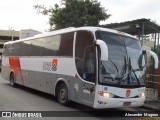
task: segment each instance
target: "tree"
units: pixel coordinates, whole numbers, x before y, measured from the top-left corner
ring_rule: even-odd
[[[39,5],[35,5],[34,8],[37,9],[38,13],[41,13],[45,15],[49,15],[50,16],[49,21],[50,26],[52,26],[52,29],[59,29],[68,27],[72,27],[89,26],[98,26],[100,21],[105,20],[110,17],[110,14],[107,14],[107,10],[105,10],[102,6],[101,8],[100,2],[98,2],[95,0],[66,0],[64,6],[65,4],[65,7],[61,7],[57,4],[53,5],[55,6],[48,9],[44,6]]]
[[[160,58],[160,45],[157,45],[155,49],[155,51]]]

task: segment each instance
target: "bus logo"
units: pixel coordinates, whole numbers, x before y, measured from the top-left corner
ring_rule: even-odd
[[[54,59],[50,62],[43,62],[43,70],[48,71],[56,71],[57,70],[58,60],[56,59]]]
[[[126,90],[126,97],[129,97],[131,92],[131,90]]]
[[[58,60],[57,59],[53,59],[52,64],[52,70],[55,71],[57,70]]]

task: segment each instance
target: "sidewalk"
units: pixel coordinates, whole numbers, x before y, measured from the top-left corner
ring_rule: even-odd
[[[158,101],[145,101],[145,103],[142,107],[146,108],[147,109],[156,110],[160,111],[160,100]]]

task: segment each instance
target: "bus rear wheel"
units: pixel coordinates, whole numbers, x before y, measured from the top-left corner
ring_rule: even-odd
[[[14,87],[16,86],[14,75],[15,74],[11,73],[10,78],[10,84],[13,88]]]
[[[61,83],[58,89],[58,93],[57,95],[58,99],[58,102],[63,105],[67,105],[69,103],[68,98],[68,93],[67,86],[63,83],[62,85]]]

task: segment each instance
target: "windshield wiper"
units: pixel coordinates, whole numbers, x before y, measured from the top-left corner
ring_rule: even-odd
[[[120,84],[121,78],[119,74],[119,72],[118,68],[114,62],[110,59],[109,59],[115,67],[117,71],[117,73],[114,79],[112,80],[118,80],[119,85]]]
[[[129,68],[128,76],[130,77],[132,72],[133,72],[134,75],[139,85],[140,85],[140,84],[139,80],[134,70],[133,71],[133,66],[132,68],[130,57],[129,58],[129,64],[128,68]],[[130,78],[128,80],[129,84],[130,82]]]
[[[124,77],[128,76],[127,81],[128,79],[127,83],[130,84],[131,80],[131,77],[132,71],[134,75],[136,80],[140,86],[140,84],[139,80],[135,72],[135,70],[133,70],[133,68],[131,64],[131,60],[129,56],[129,58],[128,65],[127,62],[125,55],[124,58],[124,65],[120,74],[121,74],[121,79],[123,80]],[[127,70],[128,68],[128,74],[126,74]]]
[[[124,56],[124,65],[120,74],[121,75],[121,79],[123,79],[125,76],[127,69],[128,64],[127,63],[126,56]]]
[[[119,77],[120,75],[119,75],[119,71],[117,65],[112,60],[108,58],[109,61],[113,64],[114,67],[114,66],[117,72],[116,76],[114,77],[110,73],[107,72],[108,75],[107,76],[104,76],[104,78],[109,78],[112,79],[113,81],[118,80],[118,83],[120,83],[120,77]],[[108,76],[109,75],[109,76]]]

